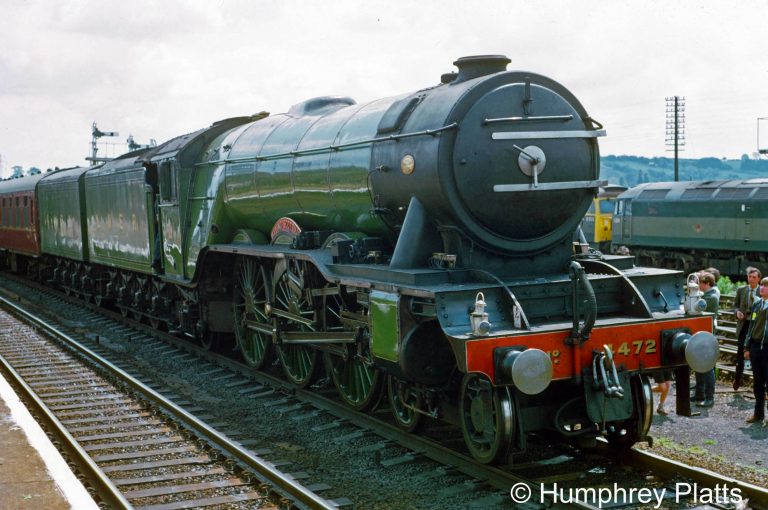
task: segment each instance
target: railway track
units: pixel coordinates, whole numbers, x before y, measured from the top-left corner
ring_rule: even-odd
[[[281,472],[270,463],[246,451],[175,404],[48,323],[1,297],[3,309],[0,313],[0,360],[4,374],[35,410],[47,430],[57,438],[57,442],[87,481],[99,500],[109,508],[122,509],[168,510],[214,506],[233,508],[334,508],[338,505],[317,495],[290,475]],[[19,321],[19,315],[34,328]]]
[[[295,391],[280,379],[261,372],[255,372],[235,360],[197,347],[186,341],[154,331],[149,327],[131,322],[107,311],[91,307],[78,313],[84,319],[69,326],[96,349],[113,353],[143,345],[152,353],[177,358],[176,365],[195,363],[201,367],[198,371],[201,375],[252,402],[254,407],[277,412],[288,425],[311,420],[326,420],[312,429],[315,434],[329,436],[345,445],[361,441],[367,444],[358,448],[359,455],[370,457],[370,463],[390,474],[396,470],[409,469],[417,471],[413,481],[427,487],[449,480],[446,488],[436,488],[435,497],[471,501],[471,508],[508,508],[511,488],[525,486],[531,495],[529,500],[542,502],[546,507],[596,508],[595,502],[578,501],[563,505],[555,504],[552,497],[542,496],[542,490],[556,482],[564,486],[597,486],[605,482],[605,473],[612,473],[625,484],[658,488],[674,480],[697,480],[710,485],[717,475],[686,466],[676,465],[638,451],[623,460],[610,455],[570,450],[551,450],[532,460],[516,459],[516,464],[502,469],[479,465],[455,448],[462,440],[452,431],[443,429],[427,430],[425,436],[406,434],[386,421],[386,411],[367,415],[353,412],[331,397],[332,391]],[[733,481],[744,493],[768,500],[768,495],[760,489]],[[47,302],[64,297],[52,297],[50,289],[45,289],[46,297],[28,298],[29,301]],[[259,442],[254,436],[244,435],[239,438],[245,444]],[[660,476],[648,481],[648,471],[658,472]],[[100,329],[92,330],[86,323],[101,324]],[[237,428],[237,424],[225,423],[220,428]],[[539,508],[543,505],[531,504],[529,508]],[[210,410],[199,410],[204,415]],[[83,307],[82,303],[69,305]],[[163,344],[156,342],[162,336]]]
[[[736,331],[737,321],[734,313],[732,312],[734,299],[731,295],[722,295],[720,301],[720,306],[718,314],[717,327],[715,333],[720,345],[720,362],[718,362],[717,367],[719,374],[727,374],[727,378],[731,378],[735,376],[735,368],[738,344],[736,336]],[[744,370],[742,388],[745,393],[750,393],[749,389],[751,386],[752,372],[747,363]]]

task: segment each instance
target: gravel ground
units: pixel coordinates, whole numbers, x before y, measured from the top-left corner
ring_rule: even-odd
[[[761,487],[768,487],[768,426],[759,423],[749,424],[744,422],[754,411],[754,401],[751,386],[741,388],[739,392],[734,392],[730,384],[718,381],[716,388],[715,405],[709,409],[692,406],[692,410],[700,412],[699,416],[687,417],[674,414],[674,403],[676,391],[674,384],[666,403],[667,416],[655,415],[650,434],[655,438],[652,451],[666,457],[673,458],[691,465],[703,467],[726,476],[745,481]]]

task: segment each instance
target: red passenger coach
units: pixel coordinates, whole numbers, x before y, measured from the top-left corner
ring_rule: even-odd
[[[40,244],[36,198],[36,185],[43,175],[39,174],[21,178],[8,180],[0,182],[0,253],[4,257],[8,257],[13,268],[16,264],[16,254],[36,256],[40,255]]]

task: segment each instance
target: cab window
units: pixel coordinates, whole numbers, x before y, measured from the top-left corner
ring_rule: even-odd
[[[177,197],[177,183],[176,168],[171,161],[160,163],[159,172],[159,181],[161,201],[166,202],[176,201]]]

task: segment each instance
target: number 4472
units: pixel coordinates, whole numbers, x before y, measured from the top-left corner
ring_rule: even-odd
[[[626,356],[632,355],[649,354],[656,353],[657,348],[655,339],[648,339],[644,340],[637,340],[629,342],[623,342],[616,351],[614,350],[614,346],[609,344],[609,346],[613,352]]]

